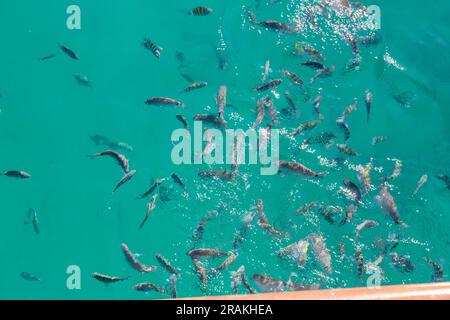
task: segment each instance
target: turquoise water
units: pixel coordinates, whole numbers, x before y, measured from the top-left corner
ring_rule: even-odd
[[[274,278],[305,283],[323,283],[322,288],[365,286],[368,275],[359,280],[354,257],[355,246],[360,245],[366,262],[375,261],[380,254],[373,239],[387,239],[396,234],[399,242],[395,252],[409,256],[416,267],[413,273],[404,273],[395,268],[387,255],[380,265],[384,272],[383,284],[430,282],[433,270],[423,259],[428,257],[449,270],[450,191],[435,175],[450,174],[450,54],[449,3],[445,0],[425,2],[400,0],[371,2],[381,7],[381,42],[368,47],[360,46],[362,62],[359,70],[343,74],[342,70],[351,57],[351,50],[339,34],[343,26],[353,27],[362,36],[361,25],[348,25],[348,19],[318,15],[318,30],[307,27],[299,33],[280,34],[250,24],[245,8],[253,10],[258,20],[275,19],[292,25],[301,21],[313,1],[197,1],[154,0],[150,1],[75,1],[81,8],[81,30],[67,30],[66,9],[73,1],[1,1],[0,5],[0,29],[2,44],[0,54],[0,170],[23,170],[32,174],[32,179],[22,180],[0,176],[0,299],[151,299],[165,297],[157,293],[146,294],[133,290],[133,285],[143,281],[165,286],[169,274],[160,266],[157,272],[143,275],[132,269],[124,258],[120,245],[125,242],[144,264],[157,266],[155,254],[160,253],[181,271],[177,286],[179,297],[231,294],[230,273],[243,264],[252,287],[257,288],[250,276],[264,273]],[[216,112],[214,97],[220,85],[227,84],[229,106],[225,111],[229,128],[247,128],[254,123],[257,99],[264,96],[250,90],[259,84],[266,59],[272,63],[268,79],[284,78],[280,70],[289,69],[305,80],[311,99],[306,101],[303,90],[297,88],[286,78],[282,85],[269,93],[279,111],[287,106],[283,93],[288,89],[300,110],[299,118],[281,118],[279,129],[292,130],[300,124],[315,118],[312,101],[321,89],[323,97],[321,112],[326,118],[318,127],[293,141],[284,133],[281,137],[280,158],[300,162],[318,171],[328,171],[330,175],[318,180],[291,175],[261,176],[257,166],[239,166],[240,174],[234,181],[202,180],[196,175],[209,166],[174,165],[171,160],[171,132],[181,126],[174,116],[180,113],[190,120],[194,114]],[[229,268],[218,274],[210,274],[207,291],[200,290],[198,277],[186,252],[192,248],[192,235],[198,223],[208,211],[224,207],[218,216],[207,223],[204,236],[198,247],[232,250],[235,232],[242,226],[242,219],[255,206],[257,199],[263,199],[268,220],[282,231],[289,232],[292,238],[277,240],[266,235],[254,220],[238,252],[239,257]],[[293,215],[303,204],[313,201],[344,207],[350,203],[340,191],[344,177],[357,182],[354,166],[367,163],[372,159],[374,167],[371,174],[373,187],[351,222],[344,226],[329,223],[316,211],[300,216]],[[313,232],[323,235],[332,258],[332,274],[324,274],[310,247],[307,264],[300,268],[295,261],[277,258],[276,251]],[[313,145],[303,150],[298,147],[304,139],[329,130],[337,135],[336,143],[343,143],[343,135],[334,122],[355,97],[359,100],[358,110],[349,115],[347,122],[351,129],[349,145],[360,153],[358,157],[346,157],[335,148]],[[114,194],[110,193],[123,174],[111,159],[91,159],[88,155],[108,148],[94,144],[88,136],[96,134],[132,145],[133,151],[122,151],[138,174]],[[375,200],[380,177],[391,174],[395,163],[388,159],[400,159],[403,164],[402,174],[388,185],[403,220],[410,228],[401,228],[382,212]],[[336,65],[337,71],[331,77],[307,84],[314,71],[297,65],[308,60],[306,56],[293,56],[291,52],[296,41],[306,42],[323,52],[326,65]],[[189,191],[188,196],[170,180],[162,184],[155,208],[142,231],[138,229],[146,210],[146,200],[136,200],[150,185],[152,179],[168,177],[175,171],[184,181]],[[146,106],[144,100],[157,96],[167,96],[184,101],[186,108]],[[68,290],[66,268],[75,264],[81,269],[81,290]],[[126,281],[106,286],[90,277],[93,272],[132,277]],[[178,93],[189,83],[179,74],[184,72],[197,81],[208,81],[208,87],[186,94]],[[147,37],[165,49],[158,60],[140,44]],[[355,238],[355,226],[367,219],[376,220],[381,226],[362,231],[363,238]],[[30,207],[37,211],[40,225],[39,236],[25,222]],[[370,122],[366,123],[364,93],[368,88],[373,92],[374,100]],[[188,10],[202,4],[213,8],[213,13],[205,17],[187,15]],[[65,44],[80,56],[80,61],[72,60],[58,48],[57,43]],[[415,198],[411,196],[419,179],[424,173],[430,177]],[[74,79],[75,73],[88,76],[93,88],[81,86]],[[28,272],[40,278],[38,283],[20,278],[20,272]],[[382,61],[385,53],[396,59],[399,69]],[[409,106],[400,105],[392,96],[401,95],[408,97]],[[372,147],[372,137],[386,135],[386,141]],[[335,158],[345,158],[340,167],[326,165]],[[176,57],[176,51],[184,53],[185,61],[182,67]],[[345,257],[341,259],[339,249],[340,242],[346,243]],[[227,68],[219,68],[218,49]],[[212,259],[208,266],[219,266],[221,259]],[[55,53],[55,58],[43,61],[37,59]]]

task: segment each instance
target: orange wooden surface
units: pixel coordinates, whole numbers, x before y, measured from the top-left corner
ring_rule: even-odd
[[[191,298],[195,300],[450,300],[450,282],[444,283],[437,283],[409,285],[383,286],[379,288],[369,288],[365,287],[361,288],[335,289],[311,291],[272,293],[249,295],[222,296]]]

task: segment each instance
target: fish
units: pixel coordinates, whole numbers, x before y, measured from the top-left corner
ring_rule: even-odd
[[[255,122],[253,125],[253,128],[255,128],[262,124],[263,119],[264,121],[265,111],[265,104],[264,99],[259,99],[257,105],[257,114]]]
[[[337,147],[340,152],[350,156],[358,156],[358,153],[350,147],[344,144],[336,144]]]
[[[346,253],[346,249],[344,239],[341,239],[338,245],[339,256],[340,256],[341,261],[344,260]]]
[[[385,141],[386,139],[386,137],[384,136],[375,136],[377,137],[373,137],[372,140],[372,146],[374,146]]]
[[[343,73],[344,75],[348,73],[359,69],[360,66],[362,61],[362,57],[358,54],[353,58],[348,61],[344,69]]]
[[[308,238],[313,249],[314,254],[316,258],[322,267],[326,272],[330,274],[332,272],[331,261],[331,256],[327,248],[323,237],[315,233],[311,233],[308,237]]]
[[[348,115],[357,109],[358,102],[356,100],[354,103],[350,105],[344,110],[341,118],[345,121],[347,119]]]
[[[183,108],[187,107],[186,106],[185,104],[181,102],[171,98],[163,97],[154,97],[146,100],[145,103],[148,105],[162,106],[166,106],[170,105],[179,106]]]
[[[281,32],[286,32],[293,31],[293,29],[288,25],[284,23],[274,20],[263,20],[265,21],[260,21],[255,23],[256,25],[261,26],[268,29],[273,31],[283,33]]]
[[[190,133],[189,126],[187,120],[183,115],[177,114],[176,117],[176,119],[180,121],[182,124],[185,130],[189,133]]]
[[[377,221],[371,220],[364,220],[363,222],[356,227],[355,231],[356,235],[358,238],[362,236],[360,235],[361,231],[367,228],[379,227],[379,223]]]
[[[77,82],[79,85],[87,87],[92,88],[92,84],[88,77],[83,75],[77,74],[74,77]]]
[[[229,254],[227,258],[225,259],[223,263],[213,270],[216,272],[219,272],[224,270],[230,266],[238,257],[238,255],[237,253],[229,252]]]
[[[255,294],[256,292],[250,285],[250,284],[245,273],[242,273],[242,283],[245,289],[251,294]]]
[[[320,124],[321,122],[317,120],[313,120],[302,124],[294,130],[291,134],[293,136],[303,133],[305,131],[310,130],[314,128]]]
[[[239,244],[242,243],[245,237],[249,226],[253,221],[255,215],[252,213],[248,213],[250,214],[245,215],[243,219],[243,223],[241,227],[237,233],[236,234],[233,244],[234,249],[236,250],[239,248]]]
[[[233,173],[232,171],[222,170],[218,171],[216,170],[213,170],[209,171],[202,171],[198,173],[198,176],[201,178],[219,178],[225,180],[231,180],[233,177]]]
[[[344,143],[347,144],[351,136],[351,132],[349,127],[347,123],[345,123],[345,119],[344,119],[341,117],[339,117],[336,121],[336,123],[340,129],[344,132]]]
[[[201,219],[196,228],[196,229],[193,234],[193,241],[195,245],[198,244],[203,237],[203,236],[205,229],[206,223],[215,217],[218,216],[218,212],[214,210],[215,211],[210,211]]]
[[[24,223],[27,224],[32,224],[34,230],[36,234],[39,234],[40,232],[40,227],[37,212],[35,209],[30,209],[28,212],[28,220]]]
[[[125,243],[122,243],[121,246],[123,252],[126,258],[126,259],[133,268],[139,272],[144,273],[148,273],[157,271],[157,267],[147,266],[138,261],[134,254],[133,254]]]
[[[50,54],[45,56],[44,56],[38,59],[40,61],[44,61],[49,60],[57,56],[55,55],[57,54]]]
[[[71,49],[63,45],[59,44],[58,45],[60,48],[66,55],[75,60],[80,60],[80,57]]]
[[[293,162],[289,162],[281,160],[279,162],[279,167],[295,173],[301,174],[301,175],[309,177],[323,177],[327,175],[329,173],[325,172],[316,172],[303,165],[299,163]]]
[[[216,97],[216,101],[218,106],[218,116],[223,125],[225,126],[227,122],[224,117],[224,111],[225,107],[227,104],[227,86],[223,85],[221,87],[220,85],[219,91]]]
[[[258,225],[264,230],[276,236],[280,236],[289,237],[288,233],[284,233],[277,229],[273,226],[270,223],[265,213],[264,208],[263,200],[262,199],[258,199],[257,204],[257,210],[259,217]]]
[[[298,108],[297,108],[295,103],[289,92],[286,90],[284,93],[285,98],[288,103],[289,107],[288,109],[283,109],[282,112],[286,115],[293,115],[298,113]]]
[[[163,50],[163,48],[151,41],[151,40],[147,38],[143,41],[142,45],[147,49],[152,52],[155,57],[159,59]]]
[[[192,259],[192,262],[199,277],[201,282],[201,288],[202,290],[206,290],[208,282],[208,278],[206,272],[206,270],[202,263],[196,259]]]
[[[282,79],[276,79],[260,86],[254,88],[253,91],[258,92],[262,92],[266,91],[270,89],[273,89],[277,87],[282,83]]]
[[[407,227],[407,225],[400,220],[400,214],[399,214],[397,206],[392,196],[388,190],[385,185],[381,185],[380,190],[376,198],[377,203],[381,209],[385,212],[392,218],[395,223],[403,227]]]
[[[393,172],[390,176],[380,178],[380,181],[385,182],[394,180],[400,176],[402,170],[403,164],[401,160],[395,159],[395,164]]]
[[[341,221],[340,226],[342,226],[351,221],[354,215],[357,211],[358,210],[358,206],[352,204],[352,205],[347,206],[346,211],[346,217]]]
[[[413,193],[413,196],[415,196],[422,187],[428,180],[428,175],[423,175],[418,182],[415,190]]]
[[[302,143],[302,147],[310,145],[313,145],[318,144],[327,148],[331,146],[336,138],[337,138],[335,134],[331,132],[324,132],[319,135],[311,137],[307,139]]]
[[[274,279],[264,274],[262,275],[255,274],[252,277],[253,280],[257,285],[263,292],[273,292],[292,291],[296,291],[313,290],[318,288],[318,286],[313,284],[313,285],[302,284],[293,282],[291,280],[287,281],[277,280],[279,279]]]
[[[100,135],[91,135],[90,138],[94,143],[97,146],[105,146],[109,148],[131,152],[133,151],[133,147],[127,143],[123,142],[116,142],[110,141],[107,137]]]
[[[270,120],[271,118],[271,124],[268,126],[270,127],[273,125],[278,125],[279,123],[279,121],[277,119],[278,113],[276,108],[272,100],[269,96],[266,96],[264,99],[265,105],[267,106],[267,110],[269,114]]]
[[[442,282],[444,277],[444,271],[443,267],[435,262],[429,258],[424,258],[425,262],[430,265],[433,269],[434,273],[433,272],[432,278],[434,282]]]
[[[157,194],[154,194],[151,199],[147,205],[146,215],[145,216],[139,227],[140,231],[143,228],[151,213],[155,208],[155,203],[157,199]]]
[[[117,152],[113,150],[108,150],[94,154],[90,157],[94,157],[107,156],[114,158],[120,167],[121,167],[126,175],[129,171],[129,162],[127,158],[124,155]]]
[[[308,61],[303,63],[299,64],[302,66],[303,66],[318,70],[324,69],[324,65],[318,62],[314,61]]]
[[[305,214],[310,212],[316,208],[320,206],[320,203],[316,201],[315,202],[311,202],[304,205],[303,206],[296,210],[295,215]]]
[[[322,69],[318,70],[318,72],[311,78],[310,83],[311,84],[313,84],[316,79],[321,78],[325,78],[329,77],[336,71],[336,67],[334,66],[329,66],[331,67],[326,67]]]
[[[226,252],[215,249],[212,249],[202,248],[200,249],[194,249],[190,250],[187,254],[189,256],[193,259],[207,258],[214,257],[226,256],[229,254]]]
[[[362,279],[362,277],[364,270],[364,258],[362,252],[361,246],[356,246],[355,256],[357,267],[357,271],[359,279]]]
[[[358,186],[354,183],[351,181],[347,179],[343,179],[343,184],[351,190],[354,195],[355,193],[355,201],[357,206],[359,206],[361,202],[361,193]]]
[[[118,183],[113,190],[113,193],[115,193],[120,187],[126,183],[131,180],[136,173],[138,171],[134,170],[132,170],[130,171],[124,175]]]
[[[189,85],[182,90],[182,93],[185,93],[190,92],[194,90],[200,89],[205,87],[209,84],[207,82],[201,81],[197,81],[199,82],[195,82]]]
[[[368,164],[364,166],[360,164],[356,167],[358,180],[363,189],[363,195],[365,196],[371,189],[371,180],[370,173],[373,167],[372,161],[368,163]]]
[[[172,173],[171,176],[175,183],[176,183],[186,191],[187,191],[187,187],[186,186],[178,175],[174,173]]]
[[[206,16],[212,13],[213,11],[214,10],[208,7],[200,6],[195,8],[189,11],[190,14],[196,16]]]
[[[286,247],[281,249],[277,252],[277,256],[280,257],[284,257],[288,256],[291,257],[297,261],[299,266],[303,267],[305,264],[307,260],[307,254],[309,247],[309,242],[305,240],[301,240],[299,241],[294,243]]]
[[[301,42],[296,42],[295,45],[295,52],[299,53],[301,55],[306,53],[307,54],[313,58],[313,60],[317,62],[324,61],[325,59],[321,53],[320,52],[320,51],[305,43]],[[320,68],[323,69],[325,68]]]
[[[159,263],[170,273],[174,275],[178,275],[179,273],[169,262],[167,259],[160,254],[156,254],[156,258]]]
[[[175,274],[172,274],[168,279],[169,284],[170,288],[170,296],[174,299],[178,298],[177,297],[177,288],[176,283],[178,278],[177,277]]]
[[[365,100],[367,115],[367,123],[369,122],[371,111],[373,99],[373,96],[370,90],[367,90],[366,93]]]
[[[196,121],[200,121],[208,123],[213,125],[218,128],[222,128],[224,127],[224,123],[223,122],[220,118],[215,115],[211,114],[197,114],[193,116],[193,120]]]
[[[166,179],[164,178],[162,179],[158,179],[155,181],[153,183],[150,187],[145,193],[138,197],[138,199],[143,199],[149,196],[155,191],[157,187],[163,183]]]
[[[114,283],[119,282],[125,281],[129,279],[131,277],[117,277],[103,274],[96,272],[95,271],[92,275],[93,278],[97,280],[106,284]]]
[[[28,281],[33,282],[39,282],[42,280],[39,277],[33,274],[26,272],[21,272],[20,275],[22,278]]]
[[[414,271],[415,267],[414,265],[408,256],[403,256],[398,254],[398,253],[393,252],[389,254],[394,265],[399,271],[403,272],[407,272],[409,273]]]
[[[336,221],[332,218],[335,216],[342,213],[344,210],[343,208],[339,206],[329,205],[327,206],[320,206],[319,211],[319,212],[325,219],[325,220],[331,224],[334,224],[335,222]]]
[[[150,283],[140,283],[133,286],[133,288],[134,290],[142,292],[148,292],[153,291],[157,292],[161,294],[165,294],[166,293],[165,289],[154,284]]]
[[[264,70],[262,76],[261,82],[265,82],[268,75],[271,70],[270,67],[270,60],[266,60],[264,67]]]
[[[304,84],[304,81],[298,76],[294,73],[284,69],[283,74],[291,79],[293,83],[300,86],[301,88]]]
[[[324,118],[324,117],[321,113],[320,108],[321,102],[323,97],[319,95],[314,99],[313,104],[314,111],[316,114],[318,118],[318,120],[323,120]]]
[[[242,277],[245,271],[245,267],[246,266],[242,265],[236,271],[232,271],[231,274],[231,287],[233,291],[234,295],[238,293],[238,288],[242,283]]]
[[[450,177],[447,175],[443,174],[440,174],[436,175],[436,178],[442,181],[446,184],[447,189],[450,189]]]
[[[31,178],[31,174],[28,173],[24,171],[18,171],[12,170],[10,171],[6,171],[0,172],[0,176],[1,175],[13,178],[22,179],[27,179]]]

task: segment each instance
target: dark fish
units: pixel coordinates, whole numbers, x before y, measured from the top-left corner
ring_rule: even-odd
[[[178,271],[169,263],[169,261],[160,254],[158,254],[157,253],[156,258],[161,265],[170,273],[174,275],[178,275]]]
[[[390,255],[392,261],[395,267],[402,272],[407,272],[409,273],[414,271],[415,267],[409,257],[399,255],[398,253],[392,252]]]
[[[306,145],[313,145],[318,144],[322,146],[328,147],[332,145],[334,140],[336,139],[336,135],[334,133],[328,132],[324,132],[319,135],[311,137],[305,140],[302,144],[303,146]]]
[[[346,209],[346,218],[341,221],[340,226],[342,226],[351,221],[354,215],[358,209],[358,206],[353,205],[349,205]]]
[[[300,126],[295,129],[292,133],[293,136],[297,135],[307,130],[309,130],[315,128],[319,123],[320,125],[320,121],[318,121],[312,120],[300,125]]]
[[[364,259],[361,248],[362,247],[358,246],[356,248],[355,256],[357,267],[357,271],[359,279],[362,279],[362,277],[364,270]]]
[[[181,102],[171,98],[161,97],[153,97],[155,98],[150,98],[145,101],[146,104],[149,105],[163,106],[170,105],[180,106],[184,108],[186,105],[182,103]]]
[[[186,118],[182,115],[178,114],[177,116],[176,114],[176,119],[181,122],[184,128],[185,129],[189,132],[190,132],[188,123]]]
[[[153,291],[157,292],[161,294],[165,294],[166,293],[165,289],[154,284],[150,283],[139,283],[133,287],[134,290],[142,292],[148,292]]]
[[[284,23],[274,20],[266,20],[264,21],[256,22],[255,24],[259,26],[261,26],[273,31],[280,32],[286,32],[294,30],[288,25]]]
[[[161,53],[163,50],[163,48],[159,46],[150,40],[148,39],[144,39],[143,43],[142,43],[145,48],[149,50],[158,58],[160,58]]]
[[[299,163],[293,162],[289,162],[281,160],[280,162],[279,160],[279,165],[280,167],[288,170],[289,171],[300,174],[304,176],[313,177],[323,177],[327,175],[327,172],[316,172]]]
[[[367,89],[365,99],[367,114],[367,122],[369,122],[371,110],[372,105],[373,97],[372,93],[368,90]]]
[[[443,267],[438,264],[432,260],[428,258],[424,258],[425,262],[427,263],[433,268],[434,272],[432,276],[433,281],[438,282],[442,282],[444,277],[444,271]]]
[[[200,249],[194,249],[190,250],[187,254],[189,256],[193,259],[207,258],[212,257],[216,257],[225,256],[229,254],[226,252],[215,249],[210,249],[202,248]]]
[[[147,205],[146,215],[145,216],[141,224],[140,225],[139,229],[141,230],[145,224],[149,217],[151,213],[155,208],[155,203],[157,198],[157,194],[154,194],[152,198]]]
[[[215,126],[218,128],[223,128],[224,124],[216,115],[210,114],[198,114],[193,116],[193,120],[197,121],[201,121],[206,122]]]
[[[79,56],[72,50],[67,47],[64,46],[60,44],[58,44],[58,45],[63,52],[71,58],[75,60],[80,60]]]
[[[350,156],[358,156],[358,153],[350,147],[344,144],[336,144],[337,147],[340,152]]]
[[[384,136],[375,136],[377,137],[373,137],[372,140],[372,145],[374,146],[380,143],[385,141],[386,139],[386,137]]]
[[[379,227],[379,223],[373,220],[366,220],[364,221],[356,227],[355,232],[357,237],[361,237],[360,236],[361,231],[367,228]]]
[[[181,91],[184,93],[185,93],[202,88],[207,86],[208,84],[209,83],[202,81],[198,81],[200,82],[195,82],[186,87]]]
[[[350,129],[348,125],[342,117],[341,117],[336,120],[336,124],[337,124],[339,128],[341,128],[344,133],[344,142],[346,145],[349,139],[350,139],[351,133]]]
[[[239,255],[232,252],[229,252],[229,256],[225,259],[223,263],[213,270],[216,272],[219,272],[224,270],[227,268],[237,259],[238,256]]]
[[[138,199],[142,199],[147,197],[153,193],[155,189],[165,181],[165,179],[157,179],[150,187],[146,192],[139,197],[138,198]]]
[[[194,7],[191,11],[190,9],[190,14],[194,15],[195,16],[205,16],[211,14],[213,11],[214,10],[208,7],[200,6],[195,8]]]
[[[31,175],[29,173],[22,171],[16,171],[12,170],[14,171],[8,171],[0,172],[0,175],[3,175],[9,177],[21,179],[26,179],[31,178]]]
[[[287,102],[288,102],[289,108],[287,109],[283,109],[282,112],[286,115],[293,115],[298,113],[298,108],[297,108],[293,99],[287,90],[286,90],[284,94],[285,97]]]
[[[186,192],[187,190],[186,186],[183,182],[179,176],[174,173],[172,173],[171,176],[175,183],[176,183],[182,187]]]
[[[273,125],[278,125],[279,123],[278,119],[277,121],[278,112],[272,100],[269,96],[267,96],[264,98],[264,102],[267,107],[267,110],[269,114],[270,119],[272,120],[270,125],[268,126],[270,127]]]
[[[118,165],[121,166],[121,167],[125,173],[128,173],[129,171],[129,162],[127,158],[123,155],[115,151],[111,150],[108,150],[98,153],[92,155],[92,157],[107,156],[109,156],[113,158],[117,161]]]
[[[28,281],[35,282],[40,282],[41,280],[40,278],[33,274],[26,272],[21,272],[20,275],[22,278]]]
[[[188,82],[191,83],[195,82],[191,76],[185,73],[181,73],[180,75]]]
[[[124,177],[121,179],[113,190],[113,193],[117,191],[120,187],[132,179],[132,177],[136,174],[136,170],[131,170],[130,172],[126,173]]]
[[[450,189],[450,177],[447,175],[443,174],[440,174],[436,175],[436,178],[442,181],[446,184],[447,189]]]
[[[343,181],[344,185],[350,189],[355,195],[355,201],[358,207],[360,205],[361,201],[361,193],[358,186],[354,183],[351,181],[347,179],[344,179]]]
[[[301,66],[305,66],[313,69],[324,69],[324,65],[318,62],[314,61],[307,61],[309,62],[305,62],[300,64]]]
[[[270,223],[265,213],[262,199],[259,199],[257,203],[257,209],[259,217],[258,225],[265,231],[277,237],[289,237],[289,234],[283,232],[279,230],[272,225]]]
[[[302,79],[294,73],[286,70],[282,72],[284,73],[283,74],[291,79],[293,83],[294,83],[300,86],[301,88],[304,84],[304,83]]]
[[[380,190],[376,198],[376,200],[381,209],[387,213],[394,221],[395,223],[404,227],[407,227],[407,225],[403,223],[400,219],[400,214],[399,214],[397,206],[392,196],[388,190],[385,185],[381,185]]]
[[[200,241],[203,237],[203,236],[205,229],[206,223],[218,215],[218,212],[216,211],[209,211],[200,221],[197,226],[196,230],[194,231],[193,238],[194,245],[195,245],[200,242]]]
[[[28,219],[25,223],[25,224],[29,224],[31,223],[36,234],[39,234],[40,232],[40,228],[37,213],[38,212],[34,209],[30,209],[28,212]]]
[[[206,270],[202,263],[196,259],[192,259],[192,262],[201,281],[201,288],[202,290],[206,290],[208,282],[208,276],[207,278]]]
[[[202,171],[198,173],[198,176],[201,178],[220,178],[224,180],[231,180],[233,177],[233,172],[231,171],[223,170],[219,171],[215,170],[210,170],[212,171]]]
[[[53,58],[56,57],[56,54],[51,54],[44,56],[38,59],[40,61],[45,61]]]
[[[124,281],[130,278],[131,277],[117,277],[94,272],[92,275],[94,279],[95,279],[106,284]]]
[[[255,91],[262,92],[267,90],[272,89],[278,86],[282,83],[282,80],[280,79],[275,79],[261,86],[254,88],[253,91]]]
[[[133,253],[129,250],[128,246],[124,243],[123,244],[122,242],[121,247],[127,260],[132,267],[136,270],[142,273],[145,273],[154,272],[158,269],[156,267],[148,266],[146,266],[139,261],[137,259]]]

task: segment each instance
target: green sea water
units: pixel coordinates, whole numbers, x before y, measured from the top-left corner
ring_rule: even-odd
[[[358,70],[342,73],[352,54],[341,33],[346,26],[359,37],[372,33],[334,14],[317,16],[317,29],[304,24],[307,11],[319,1],[218,1],[135,0],[125,1],[0,0],[0,171],[23,170],[32,174],[32,179],[22,180],[0,176],[0,299],[153,299],[167,297],[158,293],[143,294],[132,289],[135,284],[146,281],[165,287],[169,275],[160,265],[156,273],[141,274],[131,268],[120,249],[123,242],[147,265],[159,265],[154,256],[159,252],[181,271],[177,284],[179,297],[231,294],[230,273],[243,264],[250,280],[253,274],[266,274],[274,278],[305,283],[322,283],[322,288],[366,286],[367,273],[359,280],[355,259],[355,246],[361,246],[366,263],[378,259],[379,251],[373,240],[397,237],[395,252],[409,257],[416,267],[413,273],[401,273],[386,255],[380,266],[385,272],[381,284],[423,283],[432,281],[433,270],[423,259],[429,258],[449,270],[450,192],[436,174],[450,174],[450,30],[449,26],[450,4],[445,0],[430,1],[382,0],[364,1],[364,5],[378,5],[381,9],[380,42],[369,46],[360,45],[362,62]],[[280,119],[280,158],[299,162],[329,175],[319,180],[285,174],[262,177],[257,166],[239,166],[239,175],[232,181],[198,178],[199,170],[223,169],[224,165],[174,165],[171,159],[171,132],[180,126],[175,114],[182,114],[191,122],[193,114],[216,112],[215,96],[220,85],[228,85],[228,106],[225,112],[229,127],[246,129],[254,123],[257,99],[263,96],[250,90],[260,84],[265,60],[272,62],[268,79],[285,78],[280,71],[288,69],[304,79],[309,98],[287,79],[270,94],[278,111],[288,106],[283,93],[288,89],[301,111],[298,117]],[[331,225],[316,211],[295,217],[296,209],[311,201],[344,207],[351,203],[340,193],[344,177],[357,182],[355,166],[372,160],[374,167],[371,174],[373,187],[350,223],[339,227],[343,214]],[[200,289],[198,277],[186,252],[193,248],[192,235],[199,221],[210,211],[221,209],[219,215],[206,224],[204,237],[197,246],[239,253],[237,260],[220,274],[210,274],[207,290]],[[332,258],[332,274],[325,274],[309,249],[307,265],[299,267],[295,261],[278,259],[276,251],[314,232],[323,236]],[[123,174],[111,159],[91,159],[88,155],[105,150],[89,138],[97,134],[132,145],[133,151],[123,151],[137,175],[114,194],[110,193]],[[314,145],[301,150],[302,140],[326,131],[336,133],[336,143],[343,143],[343,135],[334,122],[357,97],[360,105],[346,120],[351,129],[349,144],[360,156],[348,158],[336,149]],[[291,235],[290,239],[275,239],[264,233],[254,221],[238,251],[232,245],[245,215],[254,210],[257,199],[263,199],[269,222]],[[402,174],[388,185],[407,228],[398,227],[377,205],[375,199],[380,177],[392,174],[395,158],[403,162]],[[306,42],[323,53],[326,65],[336,65],[336,72],[331,77],[308,84],[315,71],[297,65],[308,60],[306,56],[292,56],[295,41]],[[175,171],[187,185],[188,195],[169,179],[159,188],[156,206],[143,230],[138,228],[146,212],[146,201],[135,199],[151,185],[153,179],[168,177]],[[284,133],[315,117],[311,100],[321,92],[323,96],[321,111],[326,119],[314,130],[292,140]],[[245,9],[252,9],[259,21],[272,19],[305,27],[296,33],[276,33],[250,23]],[[187,104],[186,108],[146,106],[145,99],[159,96],[176,98]],[[74,3],[81,8],[81,30],[68,30],[66,8]],[[68,290],[66,269],[73,264],[81,269],[81,290]],[[132,277],[126,281],[105,286],[90,276],[93,272]],[[189,84],[180,74],[188,74],[194,81],[208,81],[208,87],[182,95],[179,91]],[[363,238],[355,238],[355,226],[367,219],[377,220],[381,226],[363,231]],[[159,60],[140,44],[147,37],[164,49]],[[39,214],[40,234],[24,222],[31,207]],[[366,123],[364,92],[370,88],[374,98],[370,122]],[[200,4],[213,8],[213,12],[203,18],[186,13]],[[58,42],[77,52],[81,60],[72,60],[57,47]],[[80,86],[74,78],[75,73],[89,77],[93,88]],[[430,177],[417,196],[411,197],[421,175]],[[38,282],[25,281],[19,274],[26,271],[40,278]],[[397,67],[383,62],[386,53],[398,63]],[[387,136],[385,141],[372,147],[374,136]],[[393,96],[407,97],[408,106],[401,105]],[[180,65],[175,53],[182,52],[186,60]],[[345,243],[346,252],[341,258],[338,244]],[[220,265],[220,258],[208,261],[210,267]],[[38,61],[48,54],[57,54],[53,59]],[[330,165],[334,159],[342,159],[339,166]],[[252,279],[249,283],[260,293]]]

